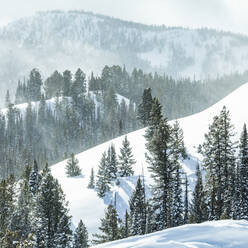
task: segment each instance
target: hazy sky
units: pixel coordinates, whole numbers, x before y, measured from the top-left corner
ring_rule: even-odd
[[[32,15],[37,11],[54,9],[71,10],[80,10],[91,11],[124,19],[149,24],[164,24],[168,26],[202,27],[209,27],[218,29],[227,30],[248,34],[248,20],[247,16],[248,8],[248,1],[244,0],[237,1],[231,0],[0,0],[0,25],[4,25],[9,22],[24,16]]]

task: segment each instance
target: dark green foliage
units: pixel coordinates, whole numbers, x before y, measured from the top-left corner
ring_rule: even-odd
[[[107,209],[105,213],[105,217],[102,219],[101,220],[101,225],[99,228],[99,230],[103,233],[101,234],[95,234],[93,235],[95,239],[92,241],[96,244],[98,244],[112,241],[117,240],[121,238],[121,221],[118,216],[118,214],[115,208],[112,204],[110,204]]]
[[[41,178],[40,174],[39,176],[37,161],[35,159],[34,162],[33,168],[30,174],[29,179],[29,189],[32,195],[35,195],[39,187],[40,182]]]
[[[142,97],[142,101],[140,105],[138,107],[138,118],[141,122],[144,127],[148,125],[150,117],[150,113],[152,108],[153,101],[151,93],[151,88],[146,88],[148,89],[144,89],[143,95]]]
[[[76,229],[73,238],[73,248],[85,248],[89,247],[88,234],[87,229],[81,219],[80,221],[77,228]]]
[[[109,181],[111,182],[117,179],[118,163],[117,157],[114,145],[112,143],[108,150],[107,161],[107,170]]]
[[[129,204],[130,208],[130,234],[133,235],[141,235],[145,234],[146,228],[146,207],[145,190],[142,184],[140,177],[139,177],[137,181],[137,184],[135,189],[131,197],[130,198]]]
[[[236,173],[237,173],[235,185],[235,195],[236,197],[234,205],[236,210],[235,217],[239,219],[248,219],[248,138],[246,125],[244,125],[240,140],[239,150],[238,163],[237,169]]]
[[[65,202],[65,197],[57,180],[53,178],[50,171],[48,167],[46,166],[42,173],[42,178],[38,192],[35,200],[34,211],[34,216],[32,226],[34,228],[35,240],[35,247],[61,247],[66,248],[69,244],[71,239],[70,220],[70,216],[68,215],[67,202]]]
[[[196,173],[196,178],[197,178],[195,186],[193,193],[193,197],[190,208],[190,214],[191,222],[198,223],[200,223],[207,220],[208,219],[207,212],[207,207],[206,203],[205,194],[203,186],[202,175],[199,164],[197,164]]]
[[[78,165],[78,160],[79,159],[75,158],[75,156],[73,152],[70,156],[70,157],[67,162],[66,169],[66,173],[68,177],[73,177],[81,175],[81,170],[79,166]]]
[[[123,177],[132,176],[134,172],[132,167],[136,162],[133,158],[132,149],[128,140],[126,135],[122,143],[122,147],[120,148],[119,163],[118,173],[120,177]]]
[[[228,112],[224,106],[219,116],[214,117],[213,123],[210,125],[208,134],[205,135],[205,141],[202,146],[200,150],[203,156],[203,165],[206,171],[206,192],[207,202],[209,209],[209,219],[231,218],[233,214],[232,204],[234,192],[235,166],[235,143],[231,140],[234,135],[233,127],[231,123],[229,115],[229,110]]]
[[[105,151],[102,155],[102,156],[99,167],[97,175],[96,188],[97,193],[99,197],[104,197],[107,191],[108,192],[110,189],[110,180],[108,170],[108,162],[106,153]]]

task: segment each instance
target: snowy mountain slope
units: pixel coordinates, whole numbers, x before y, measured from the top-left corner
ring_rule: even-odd
[[[238,140],[243,127],[244,123],[248,124],[248,116],[247,112],[244,108],[248,103],[248,97],[247,99],[248,91],[248,83],[246,83],[233,92],[229,95],[220,101],[209,108],[201,112],[178,120],[180,124],[184,131],[185,144],[187,148],[189,153],[194,156],[198,156],[196,147],[204,141],[204,135],[208,130],[209,125],[212,121],[214,116],[219,115],[224,105],[230,111],[230,115],[231,121],[235,128],[236,133],[235,140]]]
[[[104,210],[111,201],[113,202],[116,193],[117,205],[117,209],[122,218],[125,211],[128,207],[128,200],[136,184],[137,178],[141,174],[144,169],[145,181],[147,187],[151,182],[150,175],[145,158],[145,144],[146,142],[144,137],[145,129],[142,129],[128,134],[127,137],[133,149],[134,158],[138,161],[134,167],[135,176],[128,178],[121,178],[119,186],[113,185],[112,190],[103,200],[98,198],[95,191],[87,188],[91,169],[93,167],[96,174],[99,162],[104,151],[106,151],[111,144],[115,145],[118,154],[120,149],[124,136],[112,140],[81,153],[76,156],[79,160],[79,164],[83,173],[83,177],[73,178],[67,178],[65,174],[65,170],[66,160],[52,166],[52,173],[60,182],[68,200],[71,213],[73,217],[72,220],[75,226],[81,217],[84,220],[91,234],[97,231],[99,224],[100,217],[104,216]],[[194,183],[194,172],[197,161],[200,157],[195,148],[203,141],[205,131],[207,133],[208,126],[211,122],[213,116],[219,113],[224,105],[231,111],[232,123],[235,125],[237,133],[236,139],[238,139],[244,122],[248,123],[248,114],[244,111],[239,111],[248,104],[248,100],[246,96],[248,95],[248,83],[247,83],[232,93],[223,100],[202,112],[179,120],[180,124],[184,131],[185,143],[189,153],[190,159],[182,161],[182,168],[188,174],[191,189],[193,189]]]
[[[180,227],[172,228],[162,231],[142,236],[138,236],[132,237],[125,239],[96,246],[94,248],[139,248],[139,247],[146,248],[231,248],[248,248],[248,222],[246,221],[222,220],[224,221],[215,221],[198,224],[185,225]]]
[[[92,71],[99,72],[104,65],[125,64],[128,69],[139,67],[149,72],[156,71],[177,76],[185,76],[203,78],[239,71],[245,71],[248,67],[248,40],[246,36],[206,29],[197,30],[174,27],[168,28],[164,26],[150,26],[134,23],[81,11],[72,11],[66,12],[56,11],[38,13],[34,16],[20,19],[0,29],[0,84],[15,83],[16,78],[20,78],[28,73],[34,67],[38,68],[46,75],[56,69],[60,71],[70,68],[72,71],[79,67],[88,72]]]

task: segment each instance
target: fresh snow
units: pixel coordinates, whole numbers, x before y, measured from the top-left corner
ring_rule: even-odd
[[[221,220],[223,221],[216,221],[208,222],[197,224],[186,225],[142,236],[137,236],[92,247],[93,248],[153,248],[231,248],[248,248],[248,221]]]
[[[123,217],[126,209],[128,209],[128,201],[132,192],[135,187],[138,176],[145,175],[145,183],[147,187],[147,193],[149,194],[148,186],[152,183],[145,158],[145,145],[146,141],[144,137],[145,128],[128,134],[127,137],[133,150],[134,157],[137,162],[134,166],[135,176],[120,179],[120,185],[113,185],[111,191],[102,199],[98,198],[95,191],[87,188],[92,167],[96,175],[99,163],[103,152],[107,150],[109,146],[113,143],[118,154],[123,140],[124,136],[109,141],[76,155],[83,173],[83,177],[69,178],[66,177],[65,170],[66,160],[52,166],[52,173],[59,181],[69,203],[70,212],[72,216],[73,225],[76,226],[81,218],[84,221],[88,229],[90,234],[97,232],[100,224],[100,220],[104,215],[104,211],[109,203],[114,201],[115,195],[117,200],[117,209],[121,217]],[[224,105],[230,110],[232,122],[236,128],[237,135],[234,139],[238,139],[244,123],[248,123],[248,115],[247,111],[242,111],[244,106],[248,105],[248,83],[247,83],[210,108],[197,114],[187,117],[178,120],[184,132],[185,141],[186,147],[189,153],[189,158],[181,162],[183,170],[189,176],[190,188],[192,190],[194,185],[195,175],[194,175],[197,162],[201,160],[196,148],[204,139],[204,135],[208,130],[208,126],[212,121],[213,116],[219,114]]]

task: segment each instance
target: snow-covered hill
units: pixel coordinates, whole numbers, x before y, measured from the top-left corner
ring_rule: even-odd
[[[168,28],[164,26],[149,26],[125,21],[81,11],[71,11],[67,12],[57,11],[36,13],[36,15],[18,20],[0,29],[0,84],[8,83],[27,74],[32,68],[36,67],[46,74],[50,73],[56,69],[61,71],[69,68],[73,70],[81,66],[85,72],[94,71],[99,72],[104,65],[125,64],[128,69],[139,67],[149,72],[156,71],[177,76],[187,76],[199,78],[204,78],[237,71],[245,71],[248,67],[248,40],[246,36],[206,29],[195,30],[176,27]]]
[[[222,221],[215,221],[198,224],[186,225],[142,236],[138,236],[132,237],[118,241],[103,244],[103,245],[94,246],[94,248],[142,248],[210,248],[248,248],[248,221],[242,221],[224,220]]]
[[[67,178],[65,172],[66,160],[52,166],[52,173],[60,182],[68,200],[73,222],[76,226],[81,217],[89,230],[90,234],[95,233],[100,223],[100,218],[104,216],[104,211],[108,204],[113,200],[116,193],[117,205],[117,209],[121,217],[123,216],[125,211],[128,207],[128,200],[136,184],[137,177],[142,174],[142,169],[144,169],[145,181],[147,187],[151,182],[150,175],[145,158],[145,140],[144,135],[146,129],[142,129],[128,134],[127,137],[133,149],[134,156],[137,162],[134,168],[135,176],[128,178],[124,178],[120,179],[120,185],[114,185],[111,192],[103,199],[98,198],[95,191],[87,188],[92,167],[97,172],[98,166],[103,152],[107,150],[110,145],[114,144],[118,153],[124,136],[122,136],[81,153],[76,156],[79,160],[79,164],[83,173],[83,177],[71,178]],[[244,122],[248,123],[248,115],[247,111],[242,111],[243,107],[248,105],[248,83],[238,89],[221,101],[208,109],[202,112],[179,120],[180,124],[184,131],[185,143],[189,153],[190,159],[182,161],[182,167],[189,177],[190,184],[190,188],[193,189],[194,181],[194,173],[199,156],[196,151],[196,147],[203,141],[205,132],[207,132],[208,126],[211,122],[213,116],[219,114],[224,105],[231,111],[231,115],[232,123],[236,126],[237,135],[234,139],[238,139]]]

